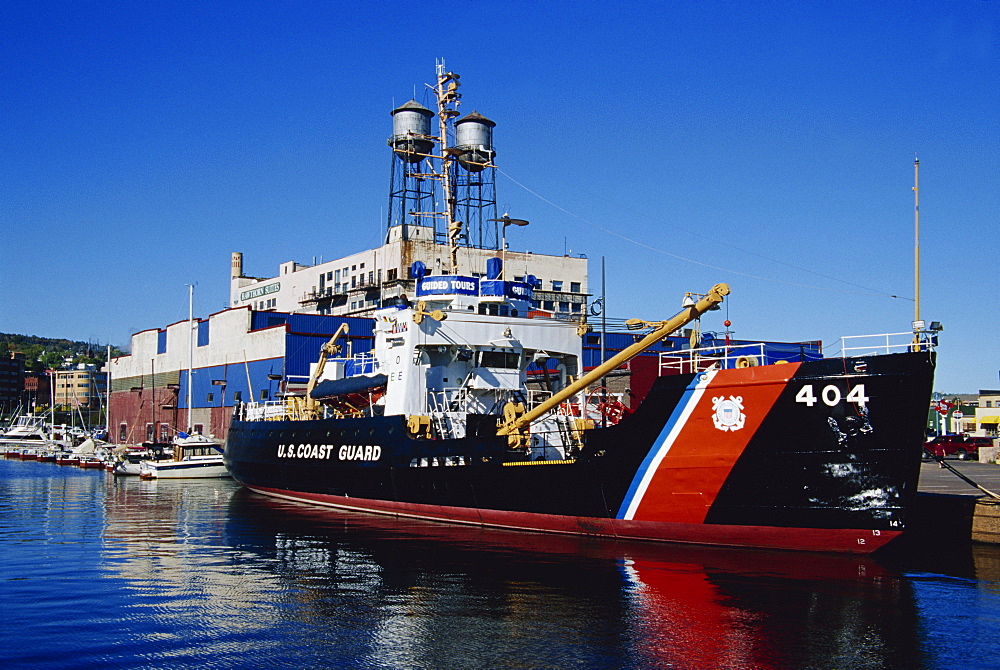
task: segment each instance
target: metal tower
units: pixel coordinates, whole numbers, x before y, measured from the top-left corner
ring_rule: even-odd
[[[500,249],[497,219],[494,155],[492,131],[496,123],[475,111],[459,119],[459,75],[446,71],[442,60],[437,64],[436,83],[430,87],[435,97],[437,112],[433,111],[413,100],[393,110],[393,134],[388,141],[393,153],[392,161],[387,239],[423,239],[450,246],[451,271],[457,270],[457,247],[462,246],[486,249]],[[437,116],[437,132],[432,131],[432,119]]]

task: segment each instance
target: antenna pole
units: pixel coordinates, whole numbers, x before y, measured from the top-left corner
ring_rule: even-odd
[[[437,100],[440,140],[442,183],[449,250],[450,270],[453,275],[458,273],[457,249],[463,226],[462,222],[457,220],[456,211],[456,198],[452,181],[451,168],[454,158],[448,144],[448,126],[453,117],[458,115],[457,107],[461,96],[457,91],[459,84],[458,75],[445,71],[443,58],[437,65],[435,92]]]
[[[915,158],[914,167],[914,187],[913,187],[915,202],[915,243],[914,247],[915,259],[915,281],[914,285],[915,289],[915,305],[914,328],[920,320],[920,258],[919,209],[919,158]]]

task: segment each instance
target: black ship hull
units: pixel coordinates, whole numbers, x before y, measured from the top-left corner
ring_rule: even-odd
[[[496,417],[469,417],[468,436],[458,439],[416,439],[409,434],[404,416],[298,421],[232,421],[224,458],[234,479],[260,493],[318,504],[452,522],[529,530],[716,545],[865,553],[873,552],[904,531],[915,499],[934,364],[934,353],[914,352],[671,375],[658,378],[640,406],[617,425],[585,431],[581,448],[564,459],[532,461],[508,449],[507,439],[496,435]]]

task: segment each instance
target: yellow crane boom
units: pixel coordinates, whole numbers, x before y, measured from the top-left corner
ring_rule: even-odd
[[[348,333],[349,327],[345,321],[338,329],[330,339],[322,345],[316,367],[308,382],[305,394],[302,400],[301,412],[307,420],[318,418],[318,403],[311,395],[323,373],[328,358],[336,355],[341,351],[341,347],[335,343],[339,338]]]
[[[523,448],[528,444],[527,427],[534,421],[540,418],[570,397],[586,388],[591,384],[677,330],[723,302],[725,296],[729,294],[730,290],[727,284],[721,283],[714,286],[709,293],[693,304],[666,321],[649,323],[636,319],[628,320],[627,325],[652,326],[653,330],[640,340],[620,352],[598,367],[562,389],[547,400],[526,413],[522,403],[508,403],[504,410],[504,416],[497,434],[507,436],[511,448]]]

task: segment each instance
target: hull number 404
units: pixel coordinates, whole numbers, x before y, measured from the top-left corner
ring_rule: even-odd
[[[860,406],[865,406],[870,399],[865,393],[865,384],[854,385],[844,397],[840,388],[834,385],[826,385],[818,395],[814,392],[814,385],[808,384],[802,387],[795,396],[796,402],[805,404],[811,407],[821,400],[826,405],[832,407],[842,402],[854,403]]]

